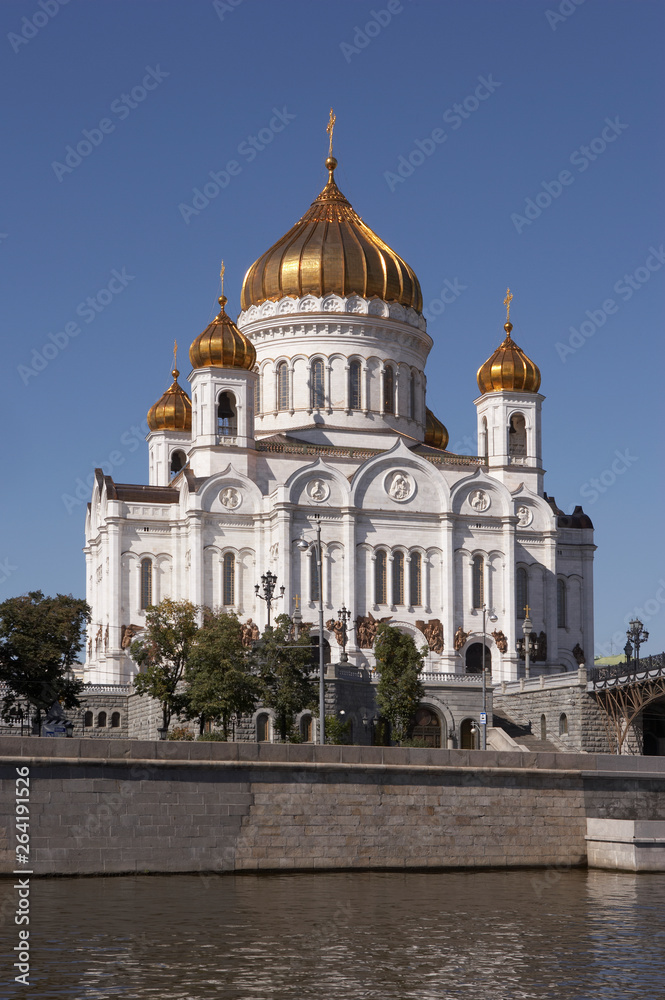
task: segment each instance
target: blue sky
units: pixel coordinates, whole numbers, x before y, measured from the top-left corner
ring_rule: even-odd
[[[596,524],[596,653],[621,650],[627,619],[638,611],[652,636],[646,652],[665,649],[665,570],[662,557],[662,328],[665,267],[663,198],[663,3],[612,0],[500,2],[257,0],[68,0],[5,0],[0,7],[0,79],[4,100],[0,250],[4,387],[0,402],[5,451],[0,548],[0,599],[31,589],[84,595],[83,524],[91,470],[100,464],[119,482],[147,482],[146,411],[168,385],[173,340],[179,339],[184,376],[188,346],[216,312],[219,260],[224,257],[230,311],[238,312],[241,281],[247,267],[300,217],[325,182],[326,124],[330,104],[336,109],[337,182],[366,222],[408,261],[420,278],[434,346],[428,364],[428,403],[450,430],[450,448],[467,453],[475,449],[475,371],[501,340],[506,286],[513,290],[513,337],[541,367],[546,489],[567,512],[580,502]],[[194,191],[212,183],[211,171],[224,186],[192,214]]]

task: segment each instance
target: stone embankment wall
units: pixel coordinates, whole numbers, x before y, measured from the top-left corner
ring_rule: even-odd
[[[0,872],[8,875],[15,870],[13,817],[16,767],[30,767],[30,858],[33,875],[139,872],[238,872],[264,870],[424,868],[586,864],[586,818],[665,820],[665,759],[546,754],[297,745],[193,743],[0,737],[1,805]]]
[[[533,690],[502,692],[501,685],[497,685],[494,690],[494,709],[497,714],[506,714],[521,725],[531,723],[533,736],[541,737],[541,715],[546,717],[547,738],[560,735],[560,717],[565,714],[569,732],[561,738],[570,744],[571,751],[580,750],[586,753],[608,754],[612,752],[608,739],[602,713],[594,697],[586,691],[586,678],[583,683],[577,683],[572,674],[570,686],[545,687]],[[630,752],[641,752],[630,742]]]

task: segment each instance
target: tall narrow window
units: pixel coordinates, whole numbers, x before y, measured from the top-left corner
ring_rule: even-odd
[[[404,605],[404,556],[402,552],[396,552],[393,556],[392,592],[392,603],[395,605]]]
[[[152,563],[150,559],[146,558],[141,561],[140,568],[140,607],[142,611],[152,604]]]
[[[523,459],[526,455],[526,422],[524,416],[520,413],[516,413],[511,416],[509,430],[509,457],[512,459]]]
[[[187,460],[185,453],[180,450],[176,450],[171,454],[170,473],[172,478],[178,474],[186,464]]]
[[[235,604],[235,558],[233,553],[226,553],[223,558],[223,596],[222,603],[226,606],[230,606]]]
[[[557,621],[558,627],[565,628],[567,623],[567,610],[566,606],[567,602],[566,584],[564,580],[560,579],[557,582]]]
[[[488,425],[487,419],[484,416],[482,421],[483,435],[482,448],[485,464],[488,464],[489,448]]]
[[[310,557],[310,601],[317,602],[320,600],[320,584],[319,575],[318,552]]]
[[[411,372],[409,390],[410,388],[409,403],[409,415],[412,420],[415,419],[416,403],[416,377],[414,372]]]
[[[258,415],[261,411],[261,376],[257,371],[257,377],[254,386],[254,413]]]
[[[285,410],[289,409],[288,365],[285,361],[278,363],[277,370],[277,410]]]
[[[387,604],[387,559],[385,550],[379,550],[376,555],[375,562],[375,604]]]
[[[422,558],[420,553],[412,551],[410,559],[410,606],[417,607],[422,605]]]
[[[270,739],[270,725],[269,716],[265,714],[260,714],[256,720],[257,742],[268,742]]]
[[[525,610],[529,603],[528,586],[528,577],[526,569],[519,567],[516,573],[516,618],[525,620],[526,614]]]
[[[361,378],[362,370],[360,360],[354,360],[350,362],[349,371],[349,408],[353,410],[357,410],[361,409]]]
[[[324,370],[324,362],[320,359],[312,361],[310,373],[310,407],[313,409],[320,409],[324,407],[325,403]]]
[[[476,556],[473,560],[472,576],[473,578],[473,608],[482,608],[484,603],[484,561],[482,556]]]
[[[237,419],[236,402],[233,393],[224,391],[220,395],[218,405],[218,434],[224,436],[230,436],[234,437],[237,433]]]
[[[393,414],[395,410],[395,382],[394,371],[391,366],[387,366],[384,371],[383,380],[383,409],[385,413]]]

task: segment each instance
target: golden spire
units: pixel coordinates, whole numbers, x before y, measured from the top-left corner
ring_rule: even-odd
[[[172,375],[174,379],[177,379],[179,372],[177,368],[177,348],[178,350],[177,340],[174,340],[173,361],[173,366]]]
[[[333,111],[332,106],[330,109],[329,121],[326,130],[329,135],[329,158],[333,158],[333,134],[334,126],[336,121],[336,117]]]
[[[509,288],[508,287],[506,297],[503,301],[503,303],[506,307],[507,310],[505,329],[510,325],[510,328],[512,331],[512,326],[510,323],[510,308],[513,297],[514,297]],[[510,330],[509,330],[507,335],[510,335]]]
[[[223,259],[221,262],[220,274],[221,290],[221,294],[218,300],[219,303],[222,308],[226,305],[227,299],[224,294],[224,281],[225,267]]]

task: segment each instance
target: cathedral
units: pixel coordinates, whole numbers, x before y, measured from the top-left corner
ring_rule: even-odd
[[[593,649],[593,526],[580,507],[567,516],[544,491],[539,368],[513,340],[509,292],[503,339],[477,372],[477,456],[448,452],[448,431],[427,405],[426,362],[433,342],[427,332],[420,285],[414,270],[361,219],[336,184],[331,142],[326,185],[299,221],[248,268],[241,289],[241,314],[233,321],[222,293],[218,316],[191,342],[187,391],[174,362],[171,385],[148,412],[148,484],[119,484],[98,470],[86,522],[87,599],[92,611],[84,679],[94,684],[127,685],[138,671],[128,649],[144,625],[146,608],[167,597],[235,612],[252,635],[265,627],[268,612],[259,583],[268,570],[277,577],[272,615],[299,610],[332,664],[340,660],[339,610],[350,611],[344,675],[372,678],[374,637],[378,621],[388,621],[427,648],[424,682],[436,683],[442,725],[446,720],[447,692],[477,678],[484,654],[493,684],[524,677],[524,620],[528,615],[531,675],[573,671]],[[326,626],[322,637],[317,624],[321,598]],[[320,526],[322,574],[314,540]],[[493,346],[490,335],[485,350],[479,342],[479,363]]]

